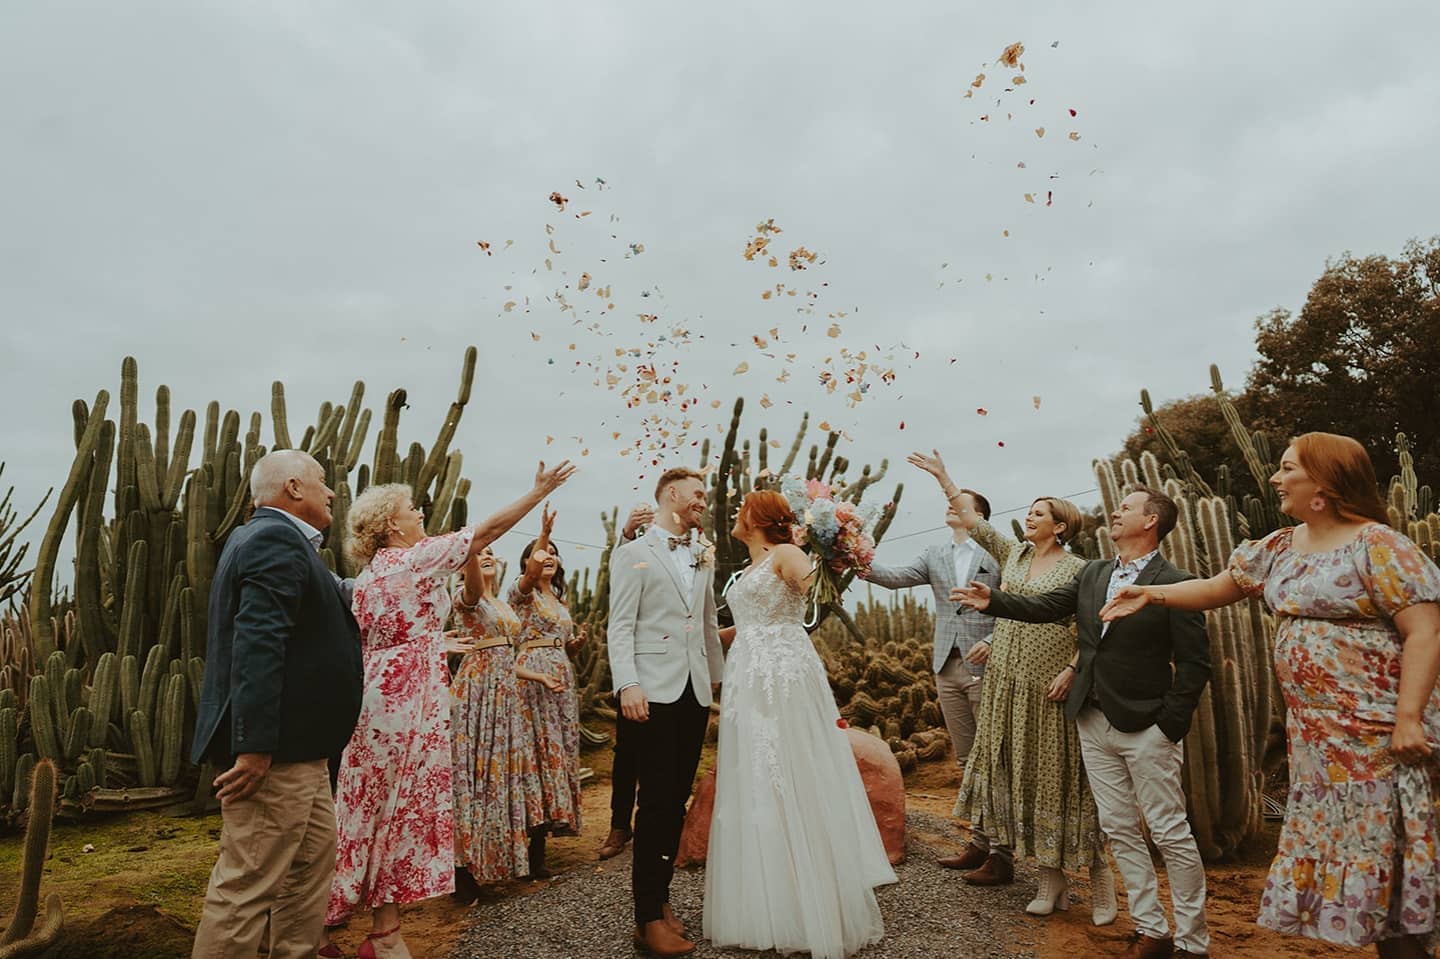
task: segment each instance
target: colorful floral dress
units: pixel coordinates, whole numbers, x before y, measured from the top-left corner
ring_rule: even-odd
[[[524,594],[515,586],[510,590],[509,603],[521,617],[521,651],[516,663],[527,670],[561,676],[566,687],[556,694],[537,682],[521,683],[520,695],[535,738],[543,797],[544,819],[531,825],[547,825],[557,834],[577,834],[581,827],[581,787],[579,777],[579,716],[574,671],[563,645],[573,637],[574,625],[567,607],[549,590],[536,589]],[[544,647],[524,649],[529,643],[549,643]]]
[[[371,910],[387,903],[410,903],[454,891],[454,836],[449,697],[443,635],[451,604],[444,579],[468,560],[475,530],[466,528],[454,533],[425,539],[409,549],[382,548],[355,580],[353,608],[361,633],[365,683],[362,706],[354,734],[341,759],[336,798],[338,837],[335,874],[325,924],[338,925],[357,909]]]
[[[1440,572],[1412,541],[1385,525],[1367,525],[1352,543],[1330,551],[1300,554],[1291,548],[1293,529],[1281,529],[1261,540],[1242,543],[1231,556],[1230,572],[1244,593],[1262,598],[1278,618],[1274,662],[1286,704],[1290,786],[1286,818],[1262,898],[1258,924],[1280,931],[1356,947],[1403,935],[1425,935],[1430,953],[1437,947],[1436,900],[1440,893],[1440,868],[1437,864],[1437,809],[1440,757],[1412,767],[1395,762],[1388,749],[1395,719],[1403,644],[1392,617],[1416,603],[1440,601]],[[1440,692],[1433,692],[1422,720],[1429,743],[1440,741]]]
[[[953,815],[981,825],[993,845],[1009,847],[1044,867],[1077,870],[1090,867],[1100,844],[1096,808],[1082,762],[1078,731],[1064,715],[1065,702],[1047,699],[1048,686],[1074,655],[1078,644],[1071,623],[1037,624],[996,618],[983,684],[977,732]],[[1035,550],[1032,544],[1017,544],[983,521],[973,532],[975,541],[1002,564],[1001,590],[1020,596],[1038,596],[1071,583],[1086,563],[1082,558],[1066,553],[1050,571],[1026,582]]]
[[[451,682],[456,858],[478,882],[497,882],[529,874],[527,826],[545,819],[534,736],[521,701],[516,673],[514,644],[520,632],[520,620],[504,600],[482,598],[473,607],[464,604],[463,589],[455,592],[454,602],[459,628],[472,640],[508,639],[506,644],[466,653]]]

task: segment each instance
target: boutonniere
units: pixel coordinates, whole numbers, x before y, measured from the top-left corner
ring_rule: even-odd
[[[692,568],[707,568],[714,565],[716,552],[715,545],[697,530],[694,535],[691,545]]]

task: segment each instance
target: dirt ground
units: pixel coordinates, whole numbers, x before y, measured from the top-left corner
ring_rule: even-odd
[[[187,956],[220,830],[219,817],[171,818],[158,813],[139,813],[117,818],[56,825],[41,892],[60,891],[66,906],[66,929],[61,946],[48,954],[53,957],[107,956],[158,959]],[[1215,957],[1351,957],[1361,953],[1271,933],[1253,922],[1275,838],[1274,825],[1268,835],[1257,837],[1238,861],[1208,867],[1208,909]],[[1041,919],[1018,914],[1013,919],[1015,938],[1034,943],[1038,957],[1056,959],[1119,954],[1133,930],[1123,905],[1117,923],[1099,929],[1089,923],[1088,890],[1083,887],[1070,911]],[[582,835],[551,840],[549,862],[556,874],[596,868],[595,853],[608,830],[610,750],[604,747],[586,751],[581,762],[596,772],[584,789]],[[404,909],[405,937],[417,959],[439,959],[449,954],[466,922],[471,907],[443,898]],[[906,778],[910,807],[948,817],[959,782],[959,771],[947,760],[924,764]],[[13,902],[18,879],[21,836],[13,834],[0,837],[0,904]],[[544,882],[515,881],[485,888],[482,902],[528,895],[546,887]],[[335,937],[351,956],[369,928],[368,919],[357,919]],[[909,840],[949,852],[954,840],[937,835],[912,834]],[[714,760],[708,748],[701,772]],[[1162,901],[1169,901],[1162,882]]]

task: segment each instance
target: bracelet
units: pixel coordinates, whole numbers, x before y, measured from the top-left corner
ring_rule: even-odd
[[[1077,672],[1075,665],[1070,663],[1066,663],[1063,669],[1068,669],[1073,672]]]

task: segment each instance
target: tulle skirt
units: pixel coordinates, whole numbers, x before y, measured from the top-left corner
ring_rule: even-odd
[[[716,795],[708,848],[703,930],[714,946],[808,952],[818,959],[841,959],[883,937],[883,922],[873,887],[896,882],[821,663],[802,628],[785,626],[742,630],[726,661],[717,762]],[[792,629],[799,635],[773,635],[772,631]]]

